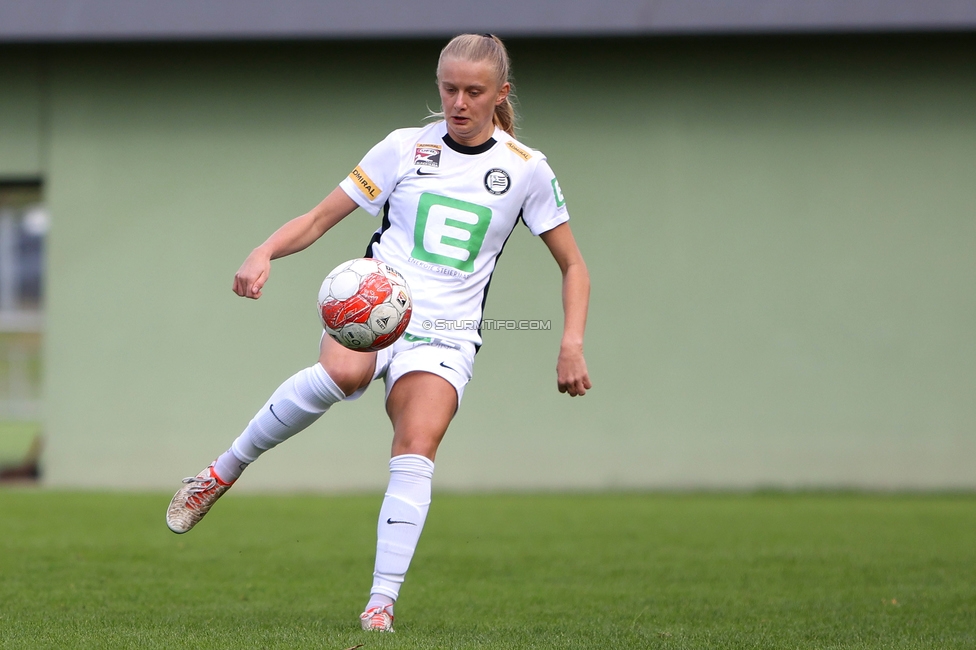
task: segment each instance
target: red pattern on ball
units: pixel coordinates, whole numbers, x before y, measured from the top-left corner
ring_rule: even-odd
[[[358,295],[363,297],[374,306],[386,300],[392,293],[392,286],[387,278],[377,273],[371,273],[362,279],[359,289]]]
[[[355,295],[343,301],[331,300],[322,305],[322,313],[324,322],[331,328],[335,330],[341,329],[344,325],[355,322],[360,323],[366,323],[373,306],[360,295]]]
[[[362,279],[357,293],[344,301],[330,300],[322,305],[322,319],[330,328],[337,330],[350,323],[366,323],[373,307],[386,300],[392,293],[392,287],[388,279],[376,273],[371,273]]]

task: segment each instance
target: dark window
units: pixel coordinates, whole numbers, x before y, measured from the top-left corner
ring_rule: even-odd
[[[0,180],[0,481],[36,478],[38,474],[37,462],[40,446],[41,380],[42,375],[41,356],[43,321],[45,258],[45,242],[49,224],[49,216],[43,203],[40,183],[5,183]]]

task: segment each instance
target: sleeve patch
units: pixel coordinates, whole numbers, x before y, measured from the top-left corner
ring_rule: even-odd
[[[506,142],[506,146],[510,149],[515,153],[526,161],[530,160],[532,156],[531,153],[520,147],[512,141],[510,140]]]
[[[562,208],[565,204],[565,199],[560,186],[556,178],[553,178],[551,181],[553,192],[557,208]]]
[[[357,166],[349,175],[349,178],[355,183],[357,187],[365,196],[371,200],[375,200],[383,191],[376,185],[362,169],[361,166]]]

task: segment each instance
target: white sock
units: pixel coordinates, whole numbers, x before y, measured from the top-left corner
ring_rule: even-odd
[[[316,364],[297,373],[281,384],[268,401],[254,417],[243,432],[234,442],[229,451],[242,463],[252,463],[263,453],[303,430],[314,422],[333,405],[346,397],[320,364]]]
[[[390,482],[380,511],[377,534],[377,548],[370,606],[384,604],[382,597],[386,597],[390,603],[396,600],[421,534],[430,503],[431,493],[431,482],[435,463],[425,457],[413,454],[395,456],[390,462]]]
[[[239,459],[230,449],[218,457],[214,462],[213,467],[213,471],[221,482],[228,484],[232,484],[242,473],[249,464]]]
[[[394,600],[388,596],[381,594],[371,594],[365,609],[367,611],[374,607],[381,607],[387,609],[392,615],[394,611]]]

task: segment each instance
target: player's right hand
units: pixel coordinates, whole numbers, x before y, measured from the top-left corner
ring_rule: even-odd
[[[560,393],[567,393],[573,397],[586,395],[587,390],[592,389],[592,383],[589,377],[581,346],[570,346],[562,345],[557,362],[557,386]]]
[[[262,289],[268,278],[271,266],[270,257],[259,249],[255,249],[244,262],[235,275],[232,290],[239,296],[254,299],[260,298],[262,294]]]

